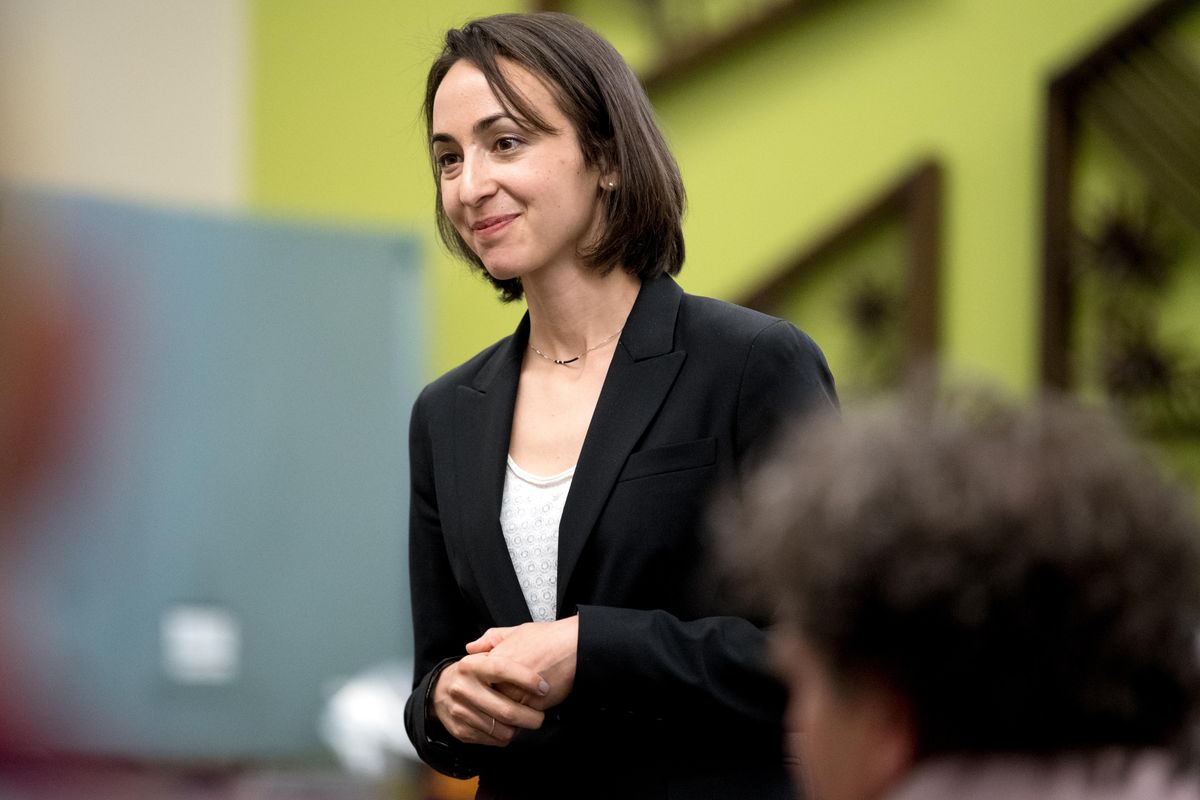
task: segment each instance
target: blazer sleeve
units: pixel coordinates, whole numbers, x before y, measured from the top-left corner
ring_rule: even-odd
[[[739,470],[743,470],[770,447],[779,428],[810,414],[837,411],[838,403],[834,380],[823,353],[811,338],[786,321],[778,320],[758,333],[748,353],[739,387],[735,450]]]
[[[712,721],[722,717],[766,725],[779,725],[785,702],[784,690],[765,667],[766,634],[758,623],[735,615],[683,620],[662,610],[643,610],[583,605],[579,609],[579,639],[574,702],[654,718],[693,715]],[[735,466],[739,473],[767,447],[778,426],[802,415],[836,410],[838,400],[826,359],[813,341],[789,323],[780,320],[761,330],[749,348],[740,378],[734,448]]]
[[[428,409],[435,401],[428,399],[428,388],[414,404],[409,433],[410,479],[409,571],[415,646],[414,667],[414,689],[406,704],[405,725],[409,736],[421,759],[441,772],[461,779],[478,774],[480,761],[487,758],[479,746],[462,743],[449,734],[429,709],[432,689],[442,669],[465,654],[464,645],[478,636],[479,631],[455,580],[443,538],[440,512],[436,492],[431,426]]]

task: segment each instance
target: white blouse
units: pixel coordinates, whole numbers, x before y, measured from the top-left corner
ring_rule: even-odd
[[[559,524],[575,470],[574,466],[554,476],[536,476],[522,469],[509,455],[507,464],[500,517],[502,531],[513,566],[532,617],[533,621],[553,621],[556,617],[557,563]]]

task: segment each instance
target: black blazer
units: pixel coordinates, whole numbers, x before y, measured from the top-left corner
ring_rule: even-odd
[[[781,419],[813,409],[837,405],[832,377],[818,346],[789,323],[724,302],[685,294],[665,276],[644,284],[622,331],[583,446],[560,522],[557,609],[559,618],[579,613],[577,674],[570,699],[548,712],[542,730],[521,733],[506,749],[465,745],[452,738],[427,710],[428,694],[442,665],[464,654],[463,645],[491,627],[531,621],[498,521],[519,370],[528,344],[528,316],[514,333],[427,386],[414,405],[410,434],[411,481],[410,564],[415,643],[415,688],[406,710],[406,727],[421,757],[438,770],[459,777],[481,774],[480,797],[731,798],[791,797],[780,746],[784,692],[763,667],[764,633],[713,590],[704,517],[706,502],[716,485],[736,478]]]

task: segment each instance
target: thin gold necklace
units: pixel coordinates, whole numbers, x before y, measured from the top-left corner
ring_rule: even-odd
[[[530,347],[534,353],[544,359],[559,365],[566,366],[577,361],[585,355],[596,350],[614,340],[622,332],[622,328],[593,346],[582,351],[573,357],[566,359],[557,359],[544,353],[537,349],[530,341]]]

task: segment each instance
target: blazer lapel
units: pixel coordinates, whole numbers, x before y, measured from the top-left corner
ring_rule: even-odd
[[[531,621],[531,616],[513,568],[499,521],[508,448],[523,350],[528,338],[528,318],[527,314],[514,334],[501,344],[470,385],[459,385],[456,392],[454,414],[454,465],[461,526],[466,551],[480,591],[496,626],[509,626]]]
[[[567,612],[562,603],[575,566],[627,459],[668,394],[685,359],[685,352],[673,349],[675,324],[682,291],[671,278],[664,276],[644,284],[627,320],[610,366],[587,433],[559,527],[557,604],[560,617]]]

